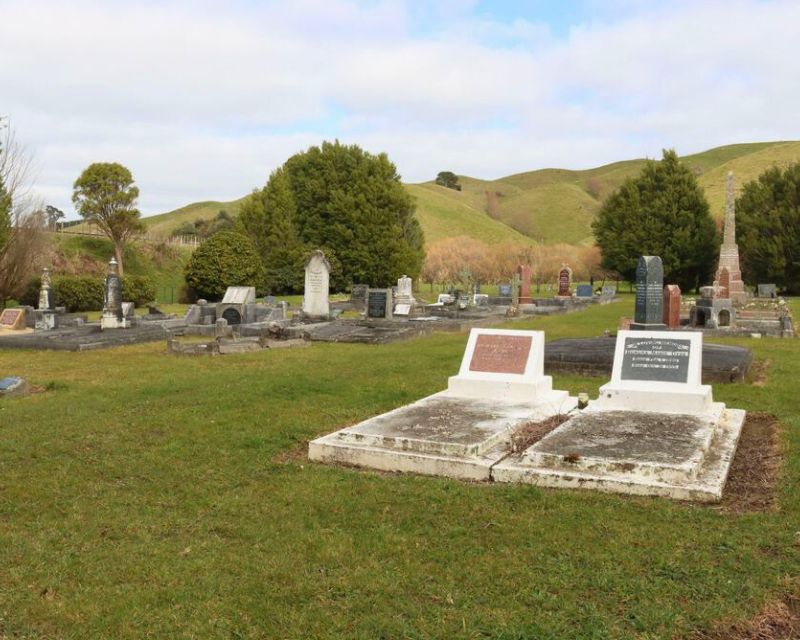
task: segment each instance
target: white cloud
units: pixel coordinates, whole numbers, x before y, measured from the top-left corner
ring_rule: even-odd
[[[800,59],[794,55],[795,29],[800,20],[798,3],[746,1],[659,4],[624,1],[596,4],[596,17],[574,28],[558,40],[545,23],[516,18],[501,22],[476,13],[472,3],[451,2],[443,9],[434,3],[425,9],[396,0],[365,4],[341,0],[306,0],[296,3],[105,3],[84,1],[73,4],[0,0],[0,114],[10,114],[16,133],[38,157],[40,190],[47,200],[68,211],[72,181],[92,161],[119,161],[131,169],[141,189],[140,208],[151,214],[201,199],[230,199],[248,192],[293,153],[332,137],[389,154],[407,181],[426,180],[442,168],[486,178],[548,166],[583,167],[639,155],[658,156],[664,146],[686,154],[719,144],[761,139],[796,139],[796,105],[800,103]]]

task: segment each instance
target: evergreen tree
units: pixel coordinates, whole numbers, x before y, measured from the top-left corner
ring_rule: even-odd
[[[247,236],[231,231],[221,231],[211,237],[194,251],[185,267],[186,282],[197,297],[221,301],[228,286],[255,286],[260,294],[263,290],[264,273],[257,251]]]
[[[299,246],[304,253],[320,248],[332,264],[331,285],[334,290],[342,290],[353,281],[379,286],[391,285],[403,273],[415,278],[419,273],[424,255],[422,231],[414,215],[415,204],[403,187],[396,169],[385,154],[371,155],[355,145],[347,146],[336,142],[323,144],[289,158],[281,169],[272,174],[265,189],[252,195],[240,215],[240,224],[257,245],[264,258],[268,273],[278,274],[292,262]],[[275,248],[287,245],[289,256],[281,256]],[[286,283],[288,277],[276,279]]]
[[[452,171],[443,171],[438,173],[435,182],[437,185],[456,190],[461,191],[462,187],[458,182],[458,177]]]
[[[740,196],[736,201],[736,218],[737,242],[739,246],[744,279],[751,282],[771,282],[793,293],[800,291],[800,161],[785,168],[772,167],[760,175],[758,179],[744,185]]]
[[[717,233],[706,199],[692,172],[681,164],[674,150],[664,150],[662,162],[648,161],[638,177],[627,179],[620,188],[606,200],[592,226],[597,243],[602,252],[602,268],[617,271],[631,281],[635,276],[636,266],[640,255],[657,255],[662,258],[665,282],[676,283],[685,291],[694,289],[711,280],[717,256]]]
[[[287,176],[283,169],[278,169],[271,175],[268,185],[260,190],[256,190],[245,200],[240,209],[239,222],[242,230],[250,236],[262,259],[265,269],[265,289],[271,293],[288,293],[302,288],[303,278],[304,257],[307,252],[299,238],[295,226],[296,208]]]

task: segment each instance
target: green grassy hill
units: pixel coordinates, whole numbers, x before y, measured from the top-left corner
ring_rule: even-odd
[[[417,214],[429,245],[449,237],[466,235],[492,244],[507,241],[533,241],[547,243],[591,244],[591,223],[605,198],[620,186],[626,178],[636,175],[646,162],[642,159],[617,162],[587,170],[545,169],[517,174],[491,181],[461,176],[462,191],[447,189],[430,182],[405,185],[417,203]],[[719,219],[724,214],[725,180],[728,171],[734,171],[738,188],[774,164],[783,165],[800,160],[800,142],[781,141],[727,145],[681,158],[696,175],[708,198],[713,216]],[[222,208],[236,216],[241,204],[241,199],[230,202],[203,202],[191,204],[171,212],[149,217],[144,220],[151,234],[166,236],[185,223],[214,217]]]
[[[187,222],[192,223],[200,219],[204,220],[214,218],[221,210],[225,210],[232,216],[236,216],[245,197],[241,198],[230,202],[208,201],[189,204],[173,211],[144,218],[142,222],[146,223],[148,233],[155,235],[168,236],[176,229]]]

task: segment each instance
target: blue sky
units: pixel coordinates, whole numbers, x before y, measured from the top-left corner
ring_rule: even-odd
[[[662,148],[675,148],[681,155],[736,142],[798,138],[796,113],[800,98],[800,56],[796,55],[796,30],[800,20],[800,3],[794,1],[660,2],[621,0],[566,2],[514,2],[301,0],[294,2],[99,2],[80,0],[70,3],[0,0],[0,115],[9,115],[15,134],[35,158],[35,188],[41,199],[71,213],[71,185],[82,169],[93,161],[118,161],[130,168],[141,190],[140,209],[148,215],[200,200],[236,198],[265,183],[268,175],[294,153],[332,137],[389,155],[409,183],[432,179],[440,169],[488,179],[549,166],[581,168],[633,157],[659,157]]]

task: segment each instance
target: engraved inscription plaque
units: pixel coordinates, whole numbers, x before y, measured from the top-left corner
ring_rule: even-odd
[[[621,380],[636,380],[686,383],[688,379],[688,372],[691,341],[679,339],[641,338],[626,337],[625,341],[621,373]]]
[[[369,291],[368,296],[367,317],[374,318],[382,318],[386,317],[387,291],[374,291]]]
[[[530,336],[489,335],[484,334],[477,337],[471,361],[469,367],[469,371],[516,374],[524,374],[533,340]]]
[[[0,315],[0,326],[13,327],[15,326],[22,311],[21,309],[4,309]]]

